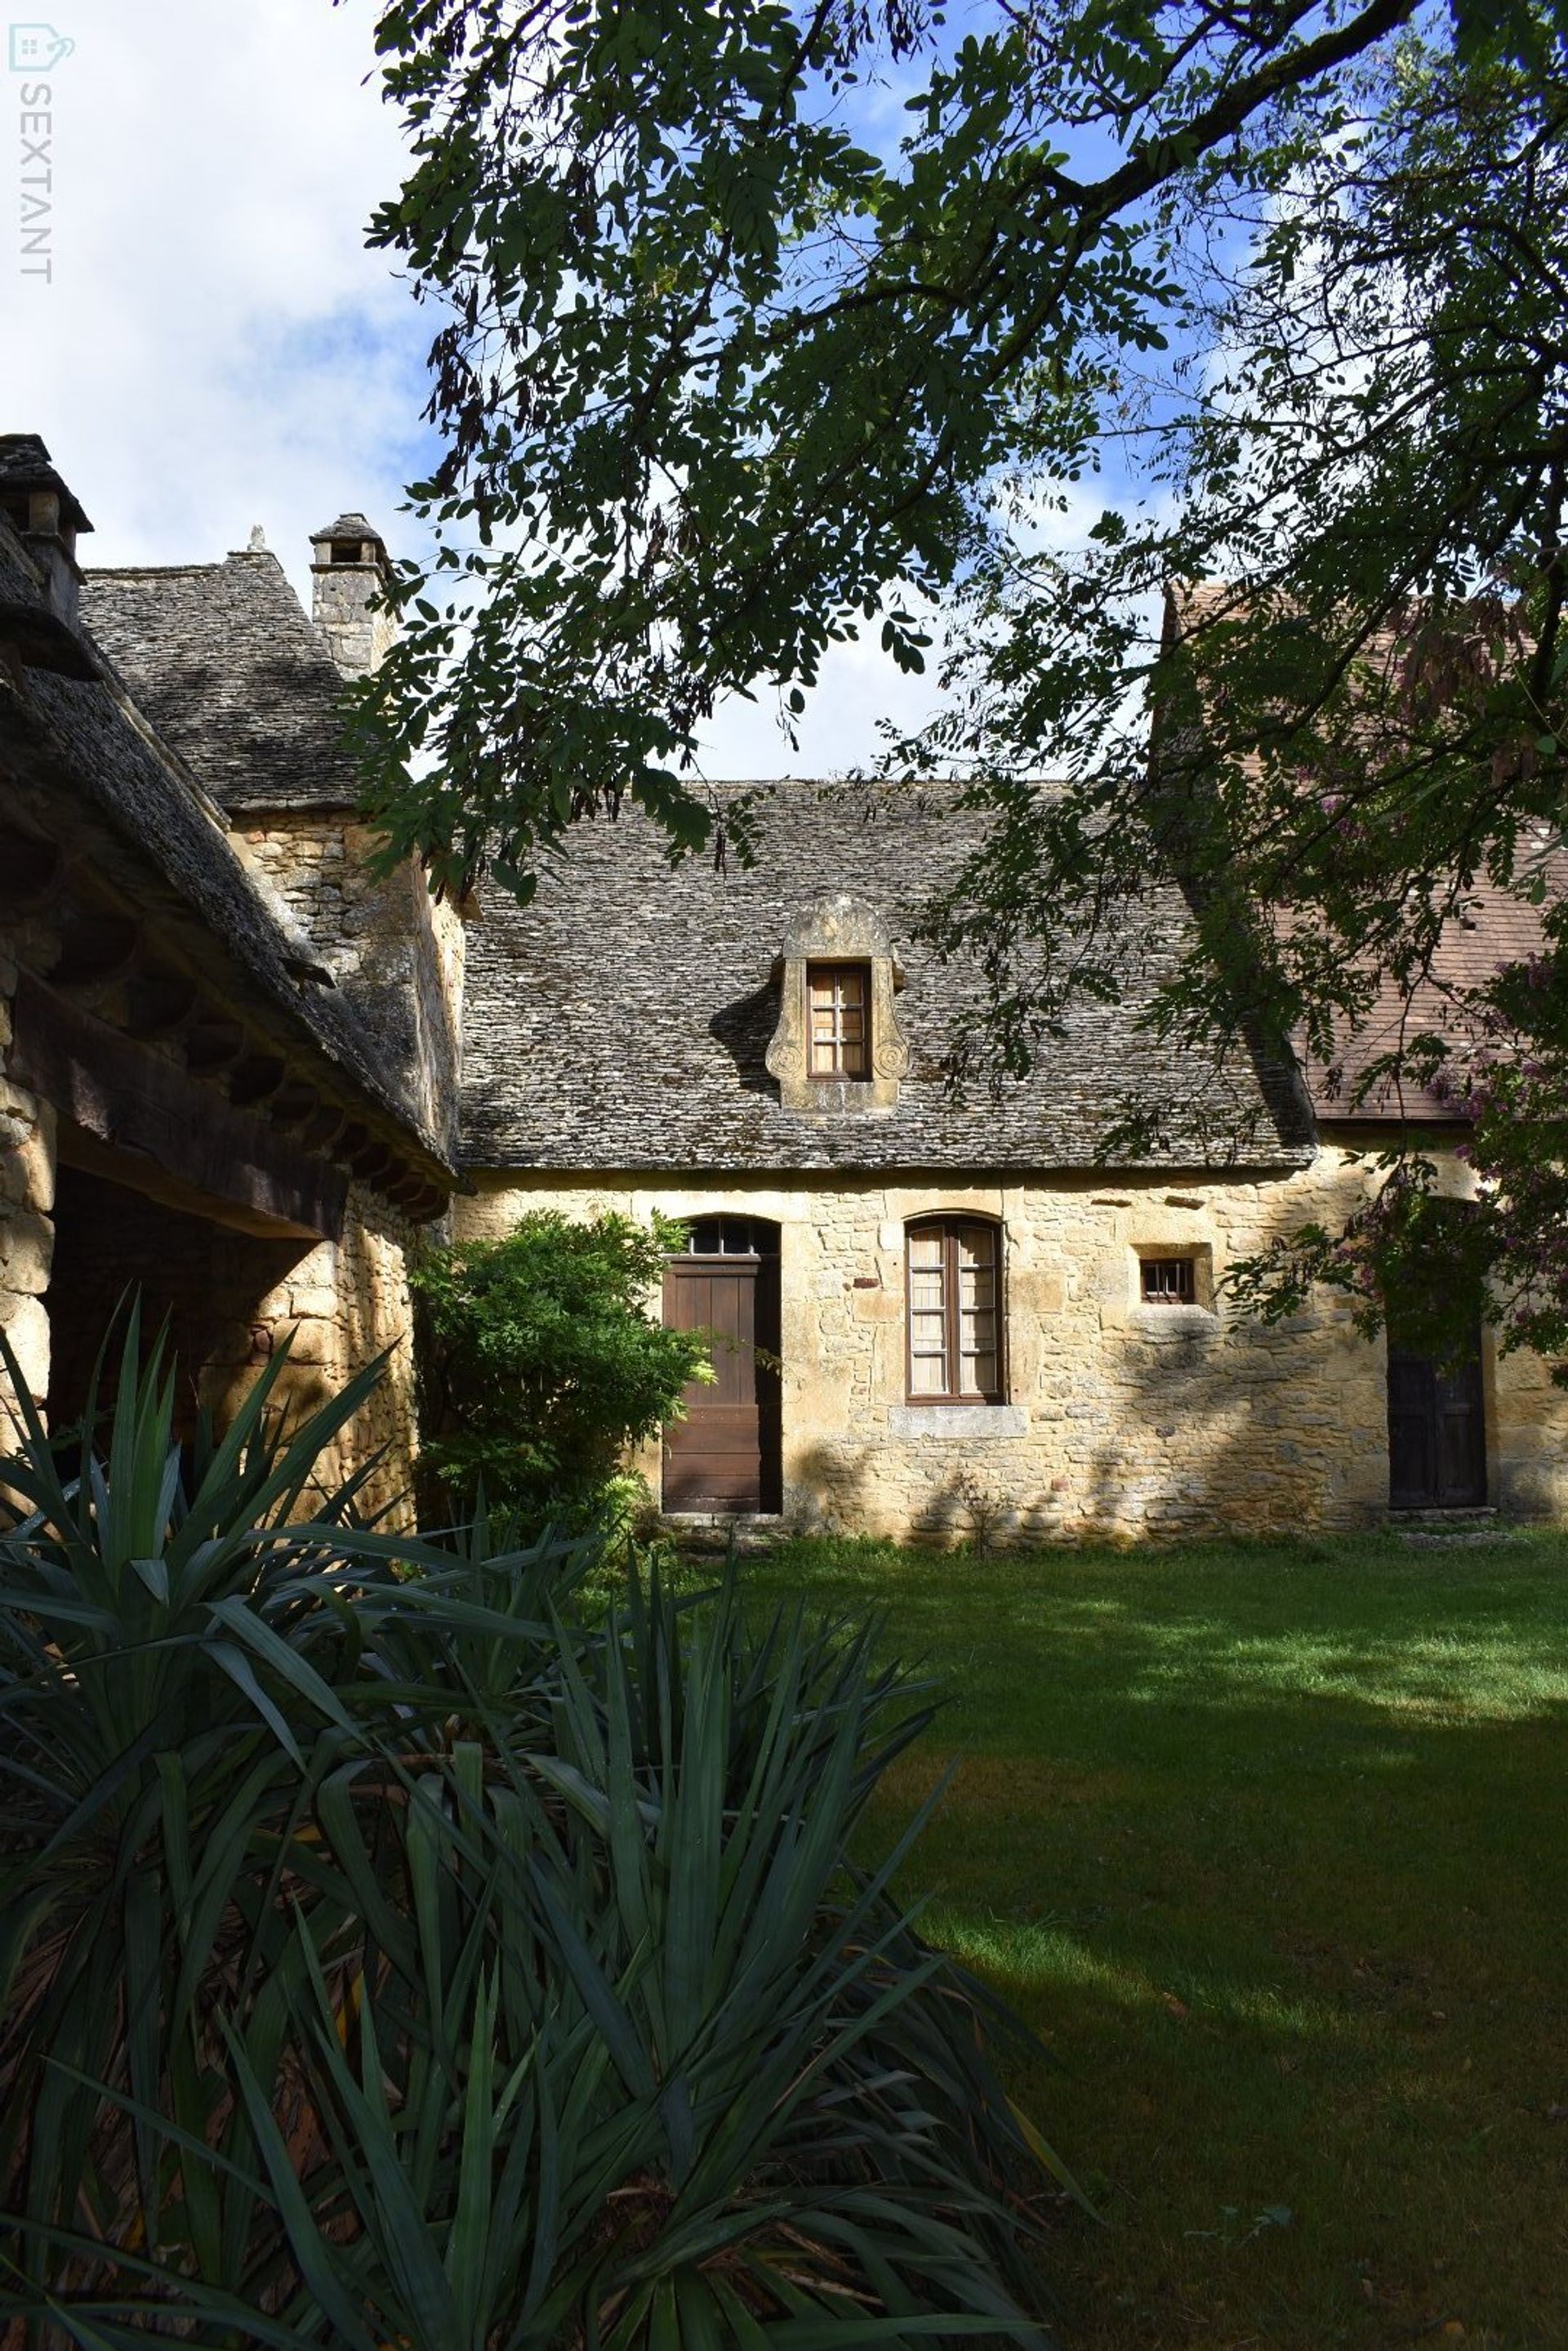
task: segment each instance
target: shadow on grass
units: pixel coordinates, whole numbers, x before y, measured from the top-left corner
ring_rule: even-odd
[[[1114,2229],[1067,2242],[1069,2340],[1087,2351],[1241,2345],[1273,2351],[1375,2350],[1459,2325],[1470,2350],[1556,2344],[1566,2137],[1552,2118],[1568,2101],[1568,2022],[1561,1996],[1561,1790],[1568,1756],[1568,1544],[1548,1535],[1453,1554],[1412,1553],[1395,1542],[1199,1547],[1159,1554],[1056,1553],[989,1561],[848,1545],[804,1545],[767,1562],[757,1585],[835,1610],[885,1609],[891,1648],[936,1667],[953,1695],[923,1750],[905,1759],[880,1793],[866,1834],[877,1844],[957,1752],[954,1781],[906,1874],[905,1894],[927,1898],[926,1929],[1012,1999],[1060,2064],[1023,2066],[1016,2091],[1096,2189]]]

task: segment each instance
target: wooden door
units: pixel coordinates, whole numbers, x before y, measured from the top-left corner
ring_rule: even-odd
[[[1473,1508],[1486,1501],[1486,1465],[1484,1401],[1478,1332],[1470,1358],[1453,1369],[1441,1369],[1433,1360],[1390,1346],[1387,1380],[1391,1508]]]
[[[714,1383],[690,1383],[684,1393],[685,1419],[667,1424],[664,1435],[663,1507],[671,1511],[773,1512],[781,1509],[782,1457],[777,1359],[779,1315],[778,1257],[753,1255],[677,1259],[666,1269],[664,1315],[669,1327],[710,1332]]]

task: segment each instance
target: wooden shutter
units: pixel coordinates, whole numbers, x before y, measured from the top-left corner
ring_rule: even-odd
[[[929,1225],[911,1231],[909,1237],[909,1395],[912,1400],[940,1398],[950,1394],[951,1384],[949,1328],[946,1228]]]
[[[956,1269],[957,1332],[960,1394],[969,1397],[990,1398],[1001,1394],[996,1234],[992,1226],[972,1224],[957,1227],[950,1238]]]

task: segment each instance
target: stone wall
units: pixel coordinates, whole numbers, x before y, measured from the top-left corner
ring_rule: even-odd
[[[356,1421],[349,1426],[324,1464],[323,1476],[343,1479],[377,1454],[383,1457],[364,1494],[362,1508],[391,1510],[394,1524],[412,1524],[412,1478],[418,1446],[412,1311],[407,1270],[421,1238],[400,1213],[365,1186],[350,1187],[342,1238],[319,1244],[295,1263],[261,1303],[261,1322],[275,1338],[286,1331],[294,1335],[285,1391],[298,1407],[322,1401],[377,1355],[390,1350],[384,1377]]]
[[[318,1406],[378,1353],[393,1350],[382,1384],[322,1460],[321,1480],[330,1486],[385,1448],[386,1458],[370,1489],[373,1506],[407,1504],[416,1447],[410,1309],[405,1270],[413,1235],[398,1213],[360,1186],[350,1191],[342,1239],[336,1243],[260,1238],[163,1205],[100,1177],[67,1166],[59,1170],[54,1278],[44,1303],[55,1336],[48,1394],[50,1426],[64,1427],[80,1416],[103,1332],[130,1285],[141,1294],[144,1326],[155,1329],[166,1317],[182,1375],[176,1395],[176,1434],[188,1439],[202,1405],[223,1425],[286,1338],[292,1343],[277,1398],[295,1418]]]
[[[407,861],[379,882],[369,875],[378,840],[373,828],[341,810],[312,809],[235,816],[232,833],[251,863],[283,902],[357,1014],[363,1018],[430,1132],[453,1151],[462,1056],[461,1016],[464,957],[464,923],[449,902],[435,903],[418,867]]]
[[[961,1537],[994,1511],[1002,1531],[1048,1538],[1169,1539],[1209,1531],[1249,1533],[1361,1527],[1378,1520],[1388,1499],[1385,1347],[1357,1336],[1344,1301],[1324,1293],[1306,1312],[1272,1328],[1243,1317],[1216,1290],[1230,1264],[1309,1219],[1337,1220],[1361,1197],[1366,1176],[1344,1152],[1325,1148],[1311,1169],[1272,1177],[1081,1175],[1023,1183],[955,1185],[852,1177],[741,1181],[680,1187],[633,1179],[477,1177],[477,1196],[457,1203],[459,1237],[503,1233],[527,1207],[545,1202],[581,1216],[613,1207],[639,1217],[733,1209],[781,1226],[785,1513],[797,1522],[851,1531]],[[905,1401],[904,1222],[935,1209],[996,1217],[1005,1231],[1009,1374],[1005,1406],[915,1407]],[[1485,1353],[1490,1499],[1506,1511],[1568,1513],[1568,1399],[1533,1357],[1500,1357],[1489,1339]],[[1198,1255],[1199,1305],[1172,1309],[1140,1303],[1138,1255],[1181,1251]],[[658,1491],[658,1449],[651,1447],[639,1464]],[[1459,1194],[1469,1179],[1452,1163],[1443,1179]]]
[[[372,609],[387,582],[381,568],[385,553],[378,538],[372,541],[379,551],[378,559],[345,564],[333,563],[330,554],[331,538],[316,542],[317,561],[313,565],[313,617],[340,672],[348,678],[364,677],[378,669],[398,639],[396,618],[384,608]],[[343,517],[363,523],[364,517]]]
[[[42,1408],[49,1384],[50,1331],[44,1298],[49,1280],[53,1249],[56,1166],[54,1114],[50,1106],[11,1082],[5,1072],[12,1035],[11,1007],[16,983],[16,967],[0,955],[0,1322],[34,1401]],[[0,1442],[7,1439],[16,1421],[14,1394],[7,1374],[0,1368]]]

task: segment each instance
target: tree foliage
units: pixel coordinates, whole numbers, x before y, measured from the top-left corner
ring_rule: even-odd
[[[967,14],[956,36],[928,0],[398,0],[379,21],[389,89],[414,127],[417,168],[374,228],[441,307],[432,410],[447,455],[416,496],[446,534],[435,580],[409,585],[406,635],[375,696],[384,810],[398,845],[424,852],[452,882],[485,861],[525,886],[540,850],[579,812],[636,799],[688,847],[705,834],[707,811],[687,778],[702,725],[724,691],[774,692],[798,708],[829,645],[869,623],[907,665],[924,657],[919,598],[944,595],[992,530],[1000,469],[1077,467],[1094,447],[1115,356],[1163,343],[1180,298],[1154,200],[1202,158],[1224,158],[1272,103],[1320,89],[1335,67],[1410,16],[1413,0],[1297,0],[1240,12],[1216,0],[1072,0]],[[437,603],[442,569],[481,589],[451,620]],[[851,135],[888,99],[898,127],[892,140]],[[411,792],[398,773],[410,747],[424,761]]]
[[[932,924],[944,946],[983,945],[995,995],[981,1059],[1023,1068],[1155,875],[1175,867],[1195,912],[1194,943],[1157,995],[1150,1023],[1210,1050],[1304,1057],[1328,1111],[1380,1105],[1399,1133],[1376,1164],[1375,1199],[1345,1233],[1309,1232],[1242,1270],[1242,1292],[1282,1307],[1315,1279],[1352,1289],[1368,1322],[1380,1317],[1394,1268],[1421,1259],[1434,1206],[1433,1112],[1460,1114],[1482,1195],[1463,1253],[1485,1270],[1506,1340],[1560,1353],[1568,1334],[1559,1159],[1567,1102],[1563,831],[1568,715],[1568,75],[1555,51],[1468,57],[1410,37],[1341,78],[1334,139],[1276,117],[1247,200],[1202,182],[1173,194],[1168,218],[1188,242],[1191,354],[1179,399],[1146,428],[1146,459],[1164,496],[1139,513],[1107,513],[1074,558],[986,556],[965,586],[968,632],[950,666],[957,705],[907,756],[963,764],[997,819],[1001,852],[972,867]],[[1065,917],[1080,920],[1072,966],[1023,952]],[[1063,780],[1043,790],[1019,756],[1031,745]],[[1467,947],[1480,905],[1488,955]],[[1117,1141],[1157,1145],[1147,1123]]]
[[[581,1223],[545,1208],[526,1213],[504,1238],[459,1243],[429,1258],[410,1278],[424,1311],[429,1343],[422,1374],[430,1414],[425,1449],[431,1465],[462,1503],[482,1487],[493,1504],[556,1519],[592,1508],[625,1451],[676,1415],[687,1383],[709,1375],[703,1335],[665,1328],[647,1302],[659,1290],[667,1256],[682,1242],[682,1229],[659,1218],[649,1228],[615,1214]]]
[[[435,574],[404,582],[407,637],[360,714],[389,838],[454,883],[485,862],[520,892],[575,819],[633,799],[666,826],[676,854],[711,838],[697,747],[718,698],[741,690],[802,710],[834,643],[867,628],[911,671],[940,635],[946,699],[930,726],[889,745],[896,770],[957,773],[995,820],[990,844],[927,925],[939,948],[981,950],[993,999],[971,1075],[1025,1068],[1079,991],[1116,988],[1098,944],[1174,862],[1195,912],[1192,942],[1147,1018],[1216,1051],[1304,1053],[1333,1072],[1359,1027],[1396,1008],[1389,1051],[1354,1081],[1414,1102],[1435,1083],[1472,1112],[1492,1270],[1515,1339],[1568,1343],[1568,1293],[1540,1172],[1566,1105],[1560,866],[1568,422],[1568,22],[1561,0],[1342,0],[1236,11],[1213,0],[999,0],[949,25],[921,0],[601,5],[582,0],[405,0],[380,19],[389,89],[415,127],[416,168],[376,227],[441,308],[432,407],[446,455],[419,495],[442,536]],[[1538,953],[1507,973],[1456,976],[1445,951],[1480,886],[1542,911]],[[1376,1210],[1392,1227],[1429,1185],[1417,1162]],[[1281,1280],[1330,1269],[1307,1236]],[[1166,612],[1170,582],[1219,587]],[[1158,1145],[1129,1128],[1106,1149]]]

